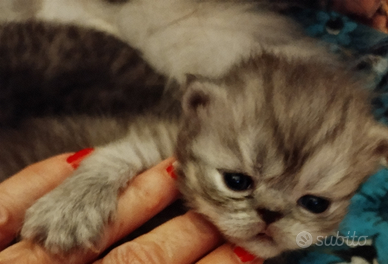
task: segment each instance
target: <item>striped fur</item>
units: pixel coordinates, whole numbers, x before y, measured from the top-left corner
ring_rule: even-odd
[[[276,13],[278,4],[300,4],[308,1],[294,0],[187,0],[71,0],[34,0],[33,8],[27,5],[18,5],[17,3],[24,0],[2,0],[13,4],[16,18],[8,17],[10,12],[0,13],[0,20],[21,20],[23,16],[41,20],[75,24],[94,28],[113,34],[141,52],[144,58],[159,72],[182,83],[187,73],[216,78],[224,76],[236,62],[262,52],[263,48],[284,52],[291,56],[318,56],[322,54],[322,50],[308,40],[293,21]]]
[[[192,80],[183,99],[183,114],[167,96],[154,101],[135,114],[131,111],[120,118],[77,117],[64,120],[45,118],[22,121],[20,125],[23,130],[1,129],[0,163],[4,164],[0,173],[7,175],[28,163],[55,153],[74,150],[86,146],[100,146],[64,184],[37,202],[27,213],[22,235],[43,244],[53,252],[68,251],[78,246],[95,248],[105,224],[114,219],[118,192],[137,174],[175,152],[178,162],[179,186],[190,207],[201,213],[216,225],[226,238],[256,254],[266,258],[297,248],[295,237],[301,231],[309,231],[314,237],[331,233],[344,216],[350,198],[357,188],[378,166],[380,159],[387,154],[387,130],[373,121],[368,104],[368,94],[340,68],[312,59],[318,50],[307,41],[295,42],[298,31],[285,19],[269,12],[256,9],[258,1],[135,0],[131,1],[111,0],[112,5],[98,0],[35,0],[26,10],[0,13],[10,20],[33,18],[74,23],[93,27],[112,33],[141,51],[151,65],[168,77],[183,83],[187,73],[203,75],[208,78]],[[254,179],[253,189],[243,192],[235,192],[227,188],[222,179],[221,171],[243,172]],[[329,198],[332,203],[328,211],[321,214],[312,214],[297,205],[297,200],[306,193]],[[116,39],[114,45],[129,52],[120,63],[133,62],[128,68],[142,65],[159,87],[165,85],[165,78],[156,74],[142,61],[135,51]],[[259,208],[279,212],[284,217],[267,226],[259,215]],[[69,27],[63,31],[66,40],[77,39],[85,44],[82,35],[74,34],[74,28]],[[25,0],[5,0],[0,6],[23,9]],[[51,33],[44,25],[32,22],[32,28],[39,32]],[[140,106],[149,94],[132,101]],[[94,32],[91,38],[106,39],[105,35]],[[63,62],[67,56],[61,59],[55,56],[48,59]],[[271,239],[263,239],[260,233],[266,233]],[[102,60],[101,66],[110,65]],[[137,81],[144,83],[147,78]]]
[[[179,186],[190,207],[202,214],[215,224],[227,239],[265,258],[269,258],[288,250],[296,249],[295,237],[300,231],[309,231],[315,240],[318,235],[327,235],[334,231],[346,212],[349,200],[360,184],[378,168],[381,157],[386,155],[387,130],[374,121],[369,108],[368,94],[340,68],[311,59],[297,59],[264,53],[233,68],[224,78],[216,79],[199,78],[191,80],[182,101],[182,111],[170,107],[171,100],[162,101],[161,107],[169,110],[160,115],[142,115],[128,121],[128,133],[117,141],[97,149],[64,184],[38,201],[27,213],[22,235],[42,243],[52,251],[68,251],[76,246],[91,247],[97,245],[104,224],[114,219],[117,194],[136,174],[173,153],[173,147],[178,160]],[[248,174],[255,180],[253,189],[242,192],[235,192],[227,188],[221,176],[221,171],[232,171]],[[328,210],[321,214],[313,214],[297,205],[297,199],[306,194],[318,195],[330,199],[332,203]],[[258,213],[259,208],[281,212],[284,217],[267,226]],[[270,235],[272,239],[263,239],[259,234],[264,233]],[[68,197],[69,190],[75,196]],[[101,192],[105,195],[94,195]]]
[[[345,214],[350,198],[365,179],[378,168],[382,152],[376,152],[379,146],[386,150],[386,129],[376,124],[370,112],[368,92],[361,90],[358,83],[337,68],[331,69],[312,60],[291,60],[270,55],[263,55],[234,70],[229,77],[219,82],[220,90],[208,83],[208,89],[201,87],[197,90],[205,90],[209,101],[207,108],[200,106],[185,123],[186,128],[178,137],[178,146],[185,145],[177,150],[177,156],[180,161],[180,187],[191,207],[205,215],[220,229],[227,239],[264,258],[272,257],[284,251],[298,248],[295,241],[297,234],[303,231],[310,232],[313,237],[328,235],[335,230]],[[221,171],[232,171],[244,173],[254,178],[254,188],[246,192],[233,192],[226,187],[222,180]],[[313,214],[297,205],[297,199],[307,194],[325,197],[332,202],[330,208],[322,214]],[[267,226],[258,213],[259,208],[280,212],[283,216],[280,220]],[[258,234],[264,232],[272,236],[271,240],[262,239]]]
[[[22,120],[18,131],[13,128],[1,129],[0,174],[8,176],[22,166],[53,154],[89,146],[99,147],[64,184],[40,200],[28,210],[22,235],[43,244],[52,251],[68,251],[76,247],[96,247],[104,225],[114,220],[117,195],[136,174],[175,152],[179,165],[179,186],[189,206],[212,221],[229,240],[264,258],[272,257],[284,251],[296,249],[295,238],[300,231],[309,231],[314,237],[331,233],[344,216],[350,198],[357,188],[378,166],[380,159],[387,155],[387,130],[373,121],[368,104],[368,94],[340,68],[312,58],[318,51],[310,46],[300,45],[293,40],[298,33],[288,27],[288,21],[269,13],[251,12],[254,4],[243,1],[200,1],[170,0],[160,1],[138,0],[110,6],[91,0],[47,0],[43,1],[36,0],[32,9],[23,11],[24,16],[70,22],[91,26],[113,33],[141,50],[154,68],[181,83],[187,73],[201,74],[207,77],[192,80],[183,99],[182,112],[171,97],[160,95],[144,104],[153,93],[143,93],[127,103],[135,108],[116,119],[109,115],[104,118],[80,116],[76,118],[60,119],[43,118]],[[150,86],[159,91],[166,81],[141,60],[139,55],[121,41],[97,32],[82,31],[82,34],[74,34],[74,27],[56,27],[55,31],[63,31],[62,43],[82,50],[92,40],[112,46],[100,54],[118,48],[126,54],[112,52],[114,57],[122,58],[118,63],[100,56],[99,66],[122,65],[117,72],[137,72],[138,67],[147,73],[131,81],[147,86],[146,80],[152,75]],[[234,192],[226,187],[221,176],[222,171],[244,172],[254,178],[254,189],[244,192]],[[306,194],[322,196],[333,201],[328,211],[318,215],[312,214],[297,205],[297,199]],[[259,209],[276,211],[284,215],[281,219],[267,226],[259,215]],[[30,21],[30,31],[45,35],[50,41],[52,29],[46,25]],[[64,65],[67,55],[59,51],[58,55],[47,57],[49,63]],[[31,62],[20,64],[37,65],[46,54],[42,48],[40,55]],[[9,24],[7,30],[24,33],[19,24]],[[128,83],[127,74],[110,75],[122,77],[123,83]],[[31,48],[42,47],[40,43],[31,41]],[[272,239],[264,239],[259,234],[264,232]],[[155,4],[163,11],[155,13]],[[119,80],[112,88],[121,87]],[[64,82],[56,79],[58,85]]]
[[[110,35],[90,29],[68,25],[30,21],[27,22],[0,24],[0,127],[17,126],[20,121],[27,117],[57,116],[78,114],[116,116],[139,112],[153,105],[160,100],[166,82],[164,77],[158,74],[142,59],[137,50],[130,47],[124,42]]]

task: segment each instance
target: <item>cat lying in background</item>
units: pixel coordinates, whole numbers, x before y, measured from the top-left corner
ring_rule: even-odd
[[[170,98],[175,96],[163,91],[166,85],[166,78],[155,72],[140,56],[137,51],[115,37],[94,30],[72,26],[31,22],[9,23],[0,26],[0,175],[1,181],[30,164],[57,154],[105,144],[125,134],[125,124],[117,126],[110,121],[113,117],[117,119],[125,119],[129,113],[134,114],[150,110],[164,95]],[[99,122],[88,122],[80,118],[74,119],[66,125],[59,121],[47,124],[43,119],[56,116],[61,119],[82,115],[90,117],[99,116]],[[51,138],[53,144],[48,145],[38,140],[42,138]],[[105,135],[106,131],[99,133],[99,125],[111,130]],[[83,133],[83,139],[76,136]]]
[[[26,18],[75,24],[94,28],[114,35],[140,51],[145,59],[159,72],[184,84],[186,73],[216,78],[224,76],[236,62],[259,53],[264,48],[277,51],[286,52],[291,56],[319,56],[323,52],[315,44],[305,40],[306,38],[299,30],[293,21],[277,14],[276,11],[284,4],[307,2],[302,0],[278,0],[274,1],[262,0],[233,0],[229,1],[219,0],[163,0],[159,1],[147,0],[35,0],[28,5],[20,5],[21,0],[5,0],[9,2],[8,6],[14,6],[20,14],[16,20],[21,20],[25,13],[29,14]],[[3,20],[12,20],[12,18],[3,17]]]
[[[302,231],[310,232],[316,241],[318,235],[327,235],[334,231],[345,214],[351,197],[361,183],[378,168],[380,160],[387,155],[387,129],[374,121],[369,109],[369,95],[340,67],[315,56],[318,49],[306,42],[306,46],[296,47],[292,39],[298,33],[280,34],[290,28],[281,23],[277,33],[267,27],[269,21],[283,21],[281,17],[251,9],[253,4],[238,1],[222,2],[167,1],[175,7],[168,10],[177,14],[150,11],[151,1],[130,1],[122,5],[139,4],[143,7],[124,12],[132,20],[139,11],[139,19],[155,16],[155,20],[148,20],[149,25],[141,28],[134,22],[118,23],[116,27],[135,39],[126,41],[139,50],[155,69],[179,84],[171,83],[170,91],[179,91],[177,97],[159,95],[158,99],[143,107],[141,111],[129,111],[121,118],[100,118],[96,116],[32,119],[22,123],[23,131],[4,130],[9,139],[8,156],[1,158],[5,162],[12,162],[10,154],[18,151],[26,156],[73,140],[73,146],[80,142],[94,142],[98,136],[110,143],[97,149],[91,156],[84,160],[72,176],[56,189],[40,199],[27,212],[21,236],[42,244],[53,253],[67,252],[79,248],[97,248],[104,226],[114,219],[118,195],[136,174],[172,155],[177,157],[178,186],[189,206],[213,222],[228,240],[263,258],[269,258],[289,250],[298,249],[294,238]],[[26,143],[33,152],[17,147],[21,142]],[[67,34],[70,40],[74,30]],[[190,73],[198,76],[185,77]]]
[[[314,43],[304,39],[297,43],[294,39],[302,35],[291,21],[267,10],[272,8],[264,1],[253,2],[249,1],[207,1],[173,0],[154,1],[144,0],[131,1],[111,0],[37,0],[26,2],[26,0],[3,0],[0,15],[1,19],[9,22],[13,20],[22,21],[33,18],[51,21],[66,22],[79,25],[86,28],[60,29],[34,25],[30,28],[11,24],[0,29],[0,46],[3,56],[0,72],[4,77],[0,79],[1,90],[0,99],[0,126],[17,126],[25,116],[36,117],[70,114],[125,116],[125,112],[136,111],[160,99],[166,82],[172,87],[177,80],[183,87],[187,73],[215,78],[223,76],[235,63],[260,53],[264,46],[290,56],[309,56],[317,53],[322,54],[322,50],[315,47]],[[0,180],[30,163],[64,151],[75,151],[79,147],[95,146],[108,141],[93,140],[89,142],[83,140],[81,145],[61,140],[65,142],[54,151],[50,148],[28,155],[15,154],[0,170]],[[0,131],[3,142],[3,156],[7,155],[7,149],[12,147],[9,132]],[[114,34],[111,36],[86,29],[88,27],[92,27]],[[30,129],[21,128],[13,134],[21,134]],[[142,62],[140,56],[147,59],[149,66]],[[24,145],[30,145],[29,140],[22,139]],[[123,43],[130,43],[132,47],[128,47]],[[327,58],[331,56],[316,56],[320,58]],[[178,98],[182,95],[168,95]],[[301,48],[300,43],[306,44]]]

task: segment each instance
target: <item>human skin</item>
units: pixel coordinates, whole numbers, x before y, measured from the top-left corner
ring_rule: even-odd
[[[53,189],[71,174],[80,160],[70,159],[72,163],[66,162],[73,154],[63,154],[32,165],[0,184],[0,250],[0,263],[5,264],[24,263],[35,264],[74,264],[93,263],[97,264],[144,263],[150,264],[169,263],[185,264],[196,262],[203,264],[212,263],[235,264],[242,263],[243,257],[235,255],[233,246],[224,242],[220,235],[212,225],[197,214],[190,211],[184,215],[173,219],[144,235],[113,249],[103,259],[98,259],[98,255],[116,241],[133,231],[176,199],[179,195],[175,185],[175,180],[166,169],[171,165],[174,159],[170,158],[136,177],[131,184],[120,197],[118,205],[118,213],[114,222],[107,227],[100,247],[93,251],[72,253],[63,257],[50,255],[40,246],[29,241],[23,240],[10,246],[6,246],[14,239],[21,227],[25,211],[37,199]],[[263,260],[245,261],[244,263],[262,264]]]
[[[365,17],[370,18],[372,18],[377,11],[380,7],[383,1],[379,0],[336,0],[334,1],[333,2],[333,8],[348,14],[354,14]]]
[[[385,0],[335,0],[331,3],[333,3],[332,8],[337,11],[343,13],[347,15],[352,15],[357,17],[363,22],[375,28],[384,32],[388,33],[388,22],[387,18],[388,10],[388,2]]]

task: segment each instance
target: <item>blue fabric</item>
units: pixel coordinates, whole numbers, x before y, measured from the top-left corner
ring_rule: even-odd
[[[371,102],[373,106],[376,119],[383,123],[388,124],[388,35],[364,25],[359,24],[344,16],[334,12],[304,9],[291,9],[288,14],[304,26],[307,35],[319,39],[323,45],[328,45],[331,51],[347,58],[351,67],[356,66],[370,81],[370,88],[381,94]],[[298,259],[299,264],[327,264],[350,263],[356,259],[361,259],[366,263],[388,264],[388,169],[383,169],[374,175],[363,185],[352,199],[348,214],[340,225],[339,234],[343,236],[356,236],[352,239],[359,242],[357,246],[351,244],[339,246],[310,247],[303,256]],[[295,259],[290,259],[290,263],[295,263]],[[367,236],[368,241],[364,240]],[[366,242],[370,243],[364,246]]]
[[[334,255],[326,254],[318,252],[312,252],[300,260],[300,264],[313,264],[311,263],[318,264],[335,264],[343,261],[344,260],[339,257]]]

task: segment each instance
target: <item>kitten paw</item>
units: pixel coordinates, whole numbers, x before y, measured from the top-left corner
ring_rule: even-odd
[[[33,241],[42,245],[53,254],[68,253],[69,251],[78,250],[91,249],[95,251],[99,248],[99,242],[102,236],[104,226],[111,220],[115,213],[117,200],[117,193],[101,188],[94,190],[86,190],[83,192],[76,188],[77,190],[61,186],[40,199],[31,207],[27,210],[23,227],[21,233],[22,237]]]

